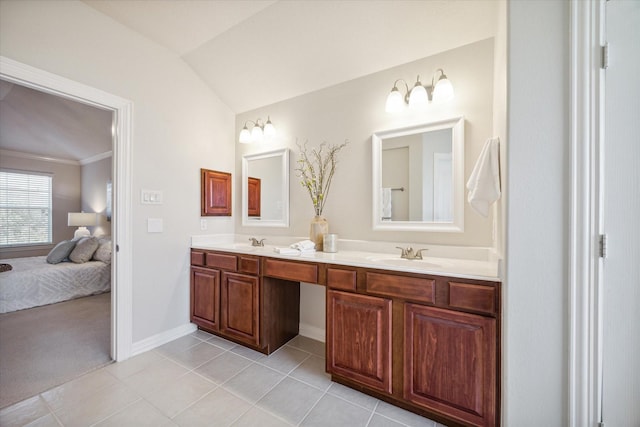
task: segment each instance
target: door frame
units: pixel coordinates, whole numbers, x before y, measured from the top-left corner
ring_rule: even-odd
[[[602,285],[602,271],[599,253],[599,237],[602,232],[602,145],[604,130],[604,73],[601,68],[604,39],[605,0],[582,1],[574,0],[570,3],[571,10],[570,103],[571,124],[570,227],[569,282],[568,296],[569,301],[568,394],[568,418],[570,427],[595,426],[600,422],[602,411],[602,309],[601,305]]]
[[[44,92],[96,107],[108,110],[113,112],[113,151],[112,176],[114,196],[112,214],[112,235],[114,246],[114,253],[112,257],[111,334],[110,356],[117,362],[130,358],[132,349],[132,251],[131,232],[132,228],[131,211],[131,156],[132,118],[133,102],[98,89],[19,62],[0,55],[0,77],[5,80]]]

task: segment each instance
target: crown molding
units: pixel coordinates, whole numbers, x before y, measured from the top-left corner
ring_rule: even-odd
[[[71,159],[65,159],[53,157],[38,155],[35,154],[16,151],[0,149],[0,155],[5,156],[9,156],[19,158],[49,162],[65,164],[78,166],[81,165],[81,162]]]
[[[99,161],[108,158],[112,157],[113,153],[112,151],[109,151],[102,153],[83,159],[79,161],[79,164],[84,166],[85,165]]]

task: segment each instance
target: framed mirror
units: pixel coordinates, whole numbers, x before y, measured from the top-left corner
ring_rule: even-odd
[[[457,117],[451,119],[414,126],[377,132],[372,135],[372,172],[373,205],[372,209],[374,230],[408,230],[442,232],[462,232],[464,228],[464,117]]]
[[[242,226],[285,227],[289,227],[289,150],[285,148],[263,153],[244,155],[242,159]]]

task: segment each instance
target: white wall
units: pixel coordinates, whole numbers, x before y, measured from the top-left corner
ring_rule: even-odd
[[[107,201],[107,182],[112,182],[112,157],[110,157],[82,165],[81,169],[82,185],[82,210],[85,212],[94,212],[99,213],[99,223],[97,227],[88,227],[92,234],[97,236],[106,235],[111,235],[111,223],[107,219],[106,213]]]
[[[503,333],[503,426],[568,426],[567,411],[567,288],[569,213],[569,109],[569,3],[558,1],[513,1],[509,3],[508,101],[508,152],[506,170],[508,181],[506,259],[506,280],[503,287],[504,328]]]
[[[461,115],[465,115],[465,179],[469,176],[486,139],[493,136],[493,38],[478,42],[288,100],[237,115],[235,139],[247,120],[270,117],[278,132],[277,141],[260,145],[238,144],[236,152],[236,170],[239,177],[241,170],[241,156],[288,146],[292,151],[290,168],[291,182],[290,191],[291,225],[289,229],[271,229],[241,226],[239,216],[236,223],[238,231],[259,236],[274,234],[301,236],[308,235],[309,223],[314,214],[310,198],[293,172],[299,155],[296,140],[302,143],[308,139],[310,146],[318,146],[323,140],[337,145],[347,139],[351,142],[339,155],[339,163],[324,212],[330,224],[330,231],[339,234],[341,238],[370,240],[398,241],[477,246],[492,246],[492,218],[483,218],[465,207],[465,233],[430,233],[373,231],[371,221],[372,198],[371,177],[371,136],[373,132],[444,119]],[[432,74],[437,68],[443,68],[454,86],[456,97],[450,104],[438,106],[432,105],[423,113],[389,114],[384,111],[386,98],[395,80],[403,77],[411,86],[419,73],[423,82],[430,81]],[[241,199],[240,187],[237,185],[236,201]],[[241,205],[236,202],[236,210]]]
[[[189,236],[200,233],[200,167],[232,172],[234,168],[234,115],[178,57],[82,3],[75,1],[1,1],[0,6],[0,54],[15,60],[105,91],[133,101],[132,172],[132,204],[133,300],[133,339],[134,343],[188,323],[189,289]],[[163,205],[142,205],[139,201],[141,188],[164,191]],[[208,232],[233,232],[234,224],[230,219],[207,218]],[[146,221],[148,217],[163,218],[164,233],[147,234]]]

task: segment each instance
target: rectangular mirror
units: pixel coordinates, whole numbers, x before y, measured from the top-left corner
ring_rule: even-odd
[[[377,132],[372,135],[373,207],[373,230],[409,230],[451,232],[463,232],[464,225],[464,117],[457,117],[452,119],[415,126]]]
[[[244,155],[242,159],[242,222],[244,226],[285,227],[289,227],[289,150],[285,148],[263,153]]]

